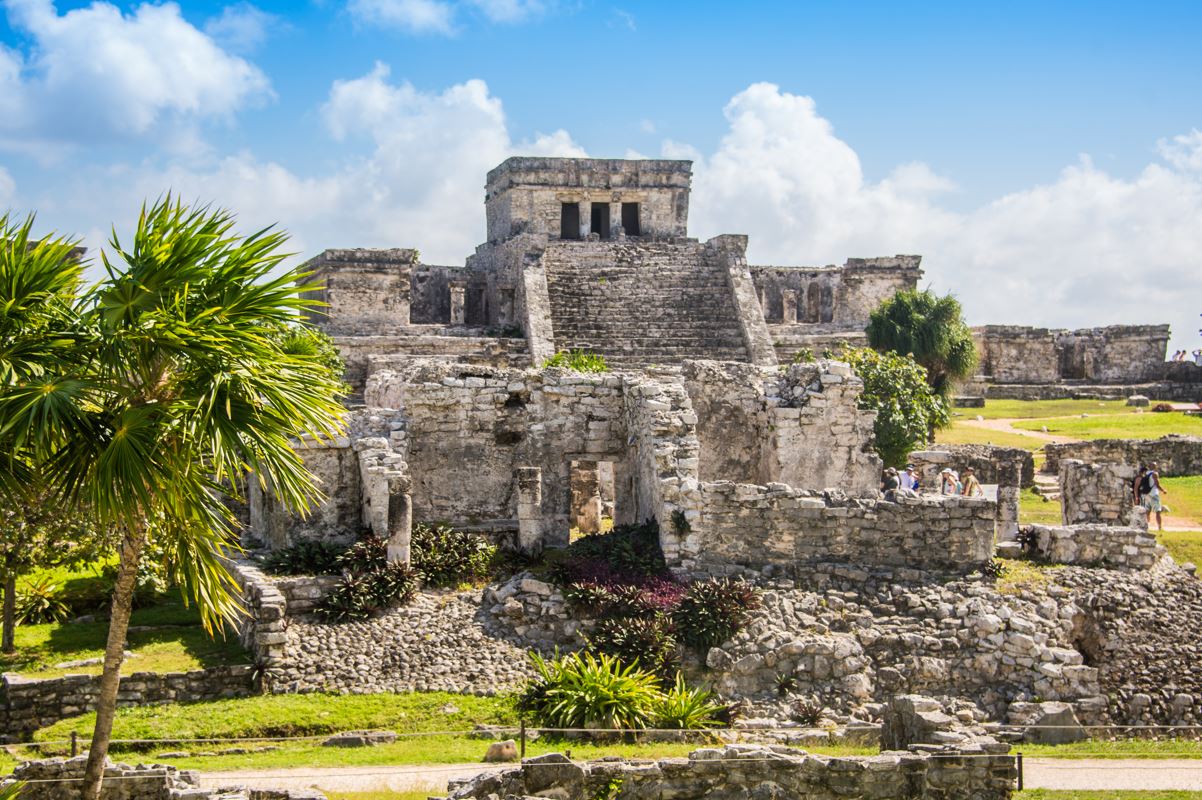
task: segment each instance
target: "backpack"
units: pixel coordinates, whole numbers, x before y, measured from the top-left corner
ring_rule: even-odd
[[[1140,480],[1139,491],[1141,495],[1150,493],[1153,488],[1152,477],[1154,473],[1149,472]]]

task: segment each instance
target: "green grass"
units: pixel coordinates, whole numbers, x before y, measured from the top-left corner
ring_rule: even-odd
[[[1092,792],[1082,789],[1026,789],[1012,795],[1015,800],[1202,800],[1202,792],[1131,792],[1125,789],[1115,790],[1111,792]],[[383,800],[382,794],[378,800]]]
[[[329,800],[425,800],[432,795],[445,795],[446,785],[438,786],[430,786],[425,789],[400,792],[379,791],[361,792],[335,792],[325,791],[324,793]]]
[[[1039,431],[1046,427],[1048,433],[1077,439],[1128,438],[1150,439],[1172,434],[1202,435],[1202,418],[1188,417],[1181,413],[1172,413],[1110,414],[1069,417],[1050,417],[1027,419],[1013,423],[1013,427],[1026,430]]]
[[[995,583],[996,590],[1003,594],[1018,594],[1023,591],[1037,589],[1045,586],[1051,582],[1053,566],[1036,564],[1030,561],[1014,559],[998,559],[1005,569],[1004,573]]]
[[[1172,510],[1169,516],[1174,523],[1196,525],[1202,529],[1202,476],[1188,476],[1184,477],[1162,478],[1161,483],[1166,492],[1162,497],[1163,502]]]
[[[201,628],[198,613],[176,601],[133,611],[131,626],[155,626],[155,630],[131,631],[128,637],[128,649],[136,656],[126,661],[125,672],[168,672],[185,671],[228,664],[249,663],[249,656],[233,636],[212,638]],[[107,635],[107,621],[89,623],[62,623],[18,626],[15,632],[17,653],[0,656],[0,672],[16,672],[28,677],[47,678],[74,673],[100,674],[101,665],[67,668],[54,668],[54,664],[102,656]]]
[[[1062,521],[1062,509],[1059,500],[1046,500],[1043,496],[1036,494],[1032,487],[1021,491],[1020,500],[1019,523],[1027,524],[1059,525]]]
[[[984,409],[956,409],[956,413],[972,418],[979,415],[987,419],[1024,419],[1048,417],[1078,416],[1083,413],[1094,414],[1123,414],[1136,413],[1136,408],[1126,406],[1125,400],[1104,401],[1092,400],[1049,400],[1031,401],[998,399],[986,401]]]
[[[936,431],[935,442],[939,444],[987,444],[1024,449],[1033,451],[1041,449],[1045,441],[1036,438],[1010,432],[992,430],[970,426],[960,421],[953,421],[952,426]]]
[[[1182,739],[1127,739],[1123,740],[1090,740],[1064,745],[1041,745],[1025,744],[1014,747],[1014,751],[1022,751],[1025,756],[1037,757],[1122,759],[1133,758],[1202,758],[1202,741]]]
[[[1169,553],[1178,564],[1190,562],[1202,568],[1202,531],[1165,531],[1156,533],[1158,541],[1168,549]]]

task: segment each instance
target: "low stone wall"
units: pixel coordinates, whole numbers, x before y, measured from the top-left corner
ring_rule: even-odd
[[[7,738],[18,740],[62,719],[83,714],[94,708],[98,699],[100,675],[69,675],[58,678],[36,680],[5,674],[0,679],[0,742]],[[172,702],[191,702],[248,696],[255,693],[254,667],[250,665],[235,665],[181,673],[157,673],[137,672],[121,677],[118,699],[120,708]]]
[[[930,449],[912,452],[908,460],[915,464],[922,486],[930,490],[938,490],[938,473],[942,468],[949,467],[959,472],[968,466],[973,469],[979,481],[984,484],[1004,484],[1003,462],[1017,462],[1021,464],[1020,486],[1025,489],[1034,485],[1034,454],[1028,450],[988,445],[967,444],[963,445],[942,444]]]
[[[993,556],[995,504],[983,498],[949,497],[898,497],[896,502],[868,499],[849,499],[826,493],[798,490],[780,483],[763,486],[717,482],[700,484],[701,515],[680,543],[678,563],[670,564],[685,574],[738,576],[751,572],[785,577],[813,563],[839,561],[866,567],[890,566],[962,573],[978,568]]]
[[[321,576],[296,576],[277,578],[272,581],[285,600],[287,614],[296,615],[310,612],[328,594],[342,581],[341,577],[334,575],[325,575]]]
[[[1101,439],[1060,444],[1048,444],[1043,448],[1047,459],[1042,469],[1046,472],[1057,473],[1063,460],[1074,459],[1086,462],[1107,462],[1127,464],[1133,467],[1154,461],[1158,463],[1162,477],[1202,475],[1202,437],[1171,435],[1152,440],[1130,439]]]
[[[269,790],[240,788],[201,789],[198,773],[178,769],[168,765],[140,765],[114,764],[110,761],[106,763],[101,795],[102,800],[244,800],[325,800],[325,795],[316,790]],[[26,762],[17,766],[9,780],[0,780],[0,789],[14,780],[26,782],[20,794],[21,800],[75,800],[79,797],[81,781],[87,760],[86,755],[70,759],[49,759]]]
[[[1132,489],[1136,473],[1136,467],[1126,463],[1087,463],[1074,459],[1060,461],[1060,481],[1062,501],[1062,520],[1065,525],[1092,524],[1123,526],[1131,524],[1146,526],[1146,519],[1142,511],[1134,508]]]
[[[261,680],[266,691],[271,691],[276,680],[287,661],[287,626],[285,621],[288,611],[288,604],[284,594],[276,584],[252,562],[238,561],[229,564],[231,574],[242,590],[243,604],[246,614],[240,620],[238,633],[241,643],[250,651],[255,662],[261,669]]]
[[[1068,564],[1126,570],[1143,570],[1153,566],[1168,553],[1146,529],[1097,525],[1051,526],[1034,525],[1029,528],[1031,534],[1029,552],[1038,559],[1061,564]]]
[[[1134,394],[1139,394],[1159,400],[1178,402],[1202,402],[1202,383],[1190,381],[1161,381],[1150,383],[1118,385],[1112,384],[1057,383],[1041,384],[987,384],[983,390],[987,399],[1041,400],[1070,399],[1123,399]]]

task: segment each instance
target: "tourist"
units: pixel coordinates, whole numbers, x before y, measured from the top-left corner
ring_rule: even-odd
[[[1135,477],[1132,484],[1132,498],[1135,506],[1143,506],[1143,487],[1144,479],[1148,470],[1147,465],[1141,464]]]
[[[900,485],[898,473],[895,468],[890,467],[885,470],[881,487],[887,498],[891,498],[893,492],[896,492]]]
[[[966,467],[963,473],[964,477],[961,489],[961,495],[969,497],[979,497],[984,495],[983,490],[978,480],[972,467]]]
[[[940,473],[940,494],[945,495],[954,495],[959,493],[958,479],[950,468],[944,468]]]
[[[900,488],[909,492],[917,492],[918,488],[918,479],[915,470],[915,465],[910,463],[905,466],[904,472],[899,476]]]
[[[1168,493],[1160,483],[1157,462],[1151,462],[1141,484],[1142,503],[1150,515],[1155,512],[1158,530],[1163,531],[1162,513],[1164,509],[1160,495]]]
[[[1202,367],[1202,348],[1194,350],[1192,354],[1194,361],[1196,365]]]

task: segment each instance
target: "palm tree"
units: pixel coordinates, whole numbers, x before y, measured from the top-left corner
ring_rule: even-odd
[[[879,351],[891,351],[903,355],[910,355],[927,370],[927,382],[944,399],[949,396],[955,382],[971,376],[977,365],[977,356],[970,330],[964,320],[959,302],[951,295],[940,297],[928,290],[910,290],[899,292],[872,311],[866,331],[869,345]]]
[[[155,539],[186,596],[194,600],[210,633],[240,614],[236,585],[226,567],[226,556],[237,548],[236,520],[221,498],[248,479],[258,480],[291,508],[304,512],[319,496],[313,478],[289,443],[296,436],[329,437],[341,427],[340,376],[315,358],[282,346],[308,304],[293,272],[271,277],[287,256],[279,251],[286,236],[268,229],[243,237],[233,234],[234,216],[223,210],[191,209],[169,196],[142,211],[130,247],[123,247],[115,232],[101,258],[106,277],[82,292],[80,264],[68,257],[71,242],[29,240],[30,221],[19,227],[4,221],[0,308],[0,449],[0,487],[12,497],[30,482],[31,469],[64,507],[87,508],[119,535],[119,563],[92,741],[82,791],[85,800],[98,799],[109,744],[138,563],[148,539]],[[54,306],[42,314],[38,304]]]

